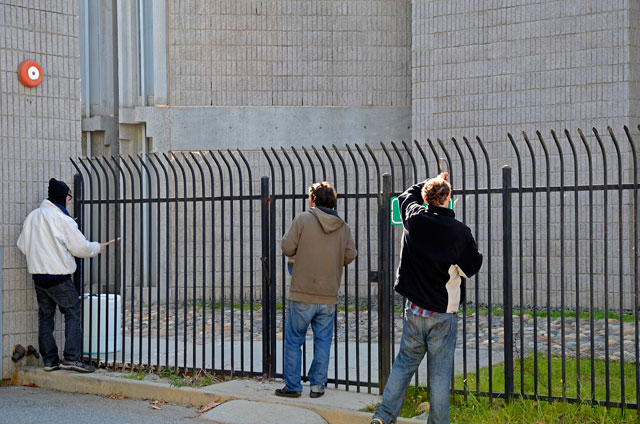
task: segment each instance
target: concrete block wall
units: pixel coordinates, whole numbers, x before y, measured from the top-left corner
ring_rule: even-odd
[[[410,136],[411,73],[410,62],[411,2],[407,0],[383,1],[379,0],[322,2],[296,1],[261,2],[225,0],[207,4],[192,0],[168,1],[167,52],[161,52],[154,44],[154,54],[165,53],[168,61],[169,100],[167,108],[136,108],[137,120],[146,123],[155,150],[194,150],[229,147],[229,142],[244,150],[269,146],[338,145],[341,149],[348,143],[387,140],[408,140]]]
[[[12,369],[11,350],[16,343],[37,346],[37,304],[31,276],[27,273],[24,257],[15,246],[24,217],[46,197],[48,179],[53,177],[65,180],[71,185],[73,172],[68,158],[80,154],[80,102],[77,1],[2,1],[0,3],[0,174],[2,179],[0,241],[4,250],[3,270],[3,350],[0,354],[2,362],[2,378],[9,377]],[[42,83],[36,88],[26,88],[17,80],[17,66],[26,59],[37,60],[42,67],[44,76]],[[61,349],[64,339],[59,315],[56,337]]]
[[[629,86],[630,109],[634,111],[640,110],[640,5],[636,2],[630,2],[630,10],[628,15],[629,31],[629,46],[630,54],[629,73],[630,77]]]
[[[522,162],[522,185],[530,190],[535,180],[538,191],[534,208],[532,193],[524,192],[521,207],[518,194],[513,195],[512,220],[514,301],[520,302],[520,272],[523,279],[523,303],[527,306],[537,305],[558,309],[561,305],[561,285],[564,281],[566,307],[573,308],[579,303],[582,308],[590,305],[589,293],[591,265],[593,263],[593,285],[596,294],[594,308],[605,309],[605,298],[610,308],[633,310],[633,221],[633,190],[628,188],[633,181],[630,145],[621,127],[613,131],[621,152],[620,165],[612,139],[606,131],[600,131],[606,159],[607,171],[605,175],[603,156],[593,134],[586,133],[585,138],[591,152],[592,172],[589,174],[589,161],[578,132],[570,134],[577,149],[578,185],[582,188],[576,201],[573,191],[566,189],[575,184],[574,158],[565,135],[559,132],[558,136],[563,155],[559,155],[553,138],[548,134],[543,136],[549,155],[549,172],[544,152],[536,135],[529,135],[536,163],[535,173],[529,149],[521,136],[514,137]],[[463,195],[458,191],[456,210],[458,217],[466,210],[466,222],[470,227],[485,258],[479,281],[478,301],[482,303],[490,302],[487,287],[491,287],[491,303],[502,304],[503,239],[506,235],[502,222],[502,195],[497,193],[491,196],[491,212],[487,211],[488,203],[486,194],[480,194],[477,202],[474,194]],[[471,139],[471,146],[475,153],[478,167],[478,187],[490,187],[495,190],[502,187],[502,165],[512,165],[512,186],[518,188],[519,170],[511,144],[502,140],[486,143],[487,155],[486,159],[478,143]],[[453,183],[456,190],[462,191],[462,161],[458,158],[451,141],[443,141],[453,158]],[[466,190],[475,188],[474,162],[463,144]],[[565,192],[559,192],[561,159],[563,159]],[[627,184],[620,201],[618,189],[620,167],[623,183]],[[596,187],[591,200],[587,189],[590,175]],[[576,278],[575,251],[579,249],[578,266],[578,278]],[[545,188],[548,182],[554,189],[547,198]],[[609,189],[605,196],[601,188],[606,180]],[[475,211],[479,209],[479,220],[475,219]],[[578,229],[574,226],[578,211]],[[522,270],[519,256],[522,246]],[[564,246],[561,246],[561,233],[564,237]],[[593,257],[590,249],[592,239]],[[475,288],[476,279],[470,287]]]
[[[290,0],[274,2],[257,2],[245,0],[222,0],[211,4],[189,0],[169,1],[169,47],[170,105],[180,106],[410,106],[410,60],[411,2],[407,0],[385,0],[315,2]]]
[[[377,294],[377,283],[368,281],[369,272],[378,270],[378,252],[377,239],[378,225],[377,202],[378,178],[373,159],[378,161],[382,172],[394,171],[396,192],[403,190],[402,171],[396,152],[390,152],[394,167],[381,149],[373,150],[373,156],[365,149],[364,160],[353,146],[353,157],[345,150],[337,151],[344,161],[344,169],[336,151],[319,150],[318,155],[309,147],[310,162],[302,150],[298,152],[302,164],[291,150],[286,152],[294,167],[290,168],[284,153],[278,150],[277,158],[270,152],[268,156],[274,166],[273,175],[266,157],[261,151],[244,151],[248,169],[237,153],[233,155],[241,166],[242,179],[230,155],[209,152],[193,156],[176,151],[171,162],[177,175],[177,185],[166,160],[161,162],[169,171],[167,185],[162,170],[160,192],[152,183],[151,198],[162,199],[160,203],[152,202],[149,214],[154,241],[149,256],[150,272],[141,273],[140,264],[146,255],[141,253],[139,235],[142,230],[139,206],[109,209],[102,205],[101,216],[118,215],[118,221],[127,226],[124,230],[112,228],[108,236],[102,227],[103,240],[113,238],[117,233],[125,237],[117,246],[126,249],[123,272],[125,289],[123,299],[127,303],[166,301],[209,302],[215,286],[216,303],[221,301],[223,283],[225,303],[238,304],[242,295],[246,304],[252,292],[257,302],[261,300],[262,279],[261,246],[261,207],[259,199],[230,202],[227,197],[252,194],[256,198],[260,193],[260,177],[270,176],[269,191],[275,190],[276,195],[293,193],[304,197],[311,182],[327,178],[338,190],[338,211],[350,225],[360,253],[359,259],[347,268],[345,282],[340,294],[355,300],[356,284],[359,302],[366,302],[367,293]],[[306,198],[275,200],[275,240],[277,297],[282,297],[282,283],[288,288],[289,278],[283,275],[280,241],[294,217],[307,207]],[[120,284],[118,276],[106,262],[106,254],[85,262],[86,287],[89,287],[89,271],[96,273],[101,260],[102,277],[91,279],[94,294],[98,291],[98,283],[113,289]],[[216,200],[214,210],[209,200],[203,201],[199,198],[211,196],[211,190],[217,198],[225,196],[225,202]],[[393,249],[398,254],[401,231],[395,229]],[[131,197],[132,185],[127,177],[127,198]],[[204,159],[212,165],[213,183]],[[96,220],[99,207],[94,206],[90,212]],[[345,198],[347,194],[360,194],[361,199]],[[139,182],[132,184],[139,199]],[[99,191],[94,177],[93,195]],[[166,196],[177,201],[170,200],[167,217]],[[229,176],[224,160],[230,163],[231,171]],[[150,158],[147,164],[154,163],[160,168],[155,158]],[[108,283],[104,281],[107,268],[110,272]],[[85,232],[92,235],[98,234],[95,228]],[[222,167],[220,176],[214,157]],[[202,180],[198,164],[203,168],[204,180]],[[195,181],[191,175],[190,167],[194,167]],[[151,180],[155,182],[155,173],[151,170]],[[284,170],[280,169],[279,162],[283,162]],[[183,180],[180,164],[185,171]],[[215,246],[211,245],[215,234]],[[106,196],[104,185],[101,192]]]
[[[589,207],[589,192],[580,191],[577,204],[572,191],[550,193],[549,210],[545,191],[536,194],[535,219],[532,194],[525,193],[521,210],[517,194],[513,198],[513,276],[515,303],[520,303],[520,274],[523,280],[523,304],[557,308],[561,307],[562,283],[566,307],[590,306],[589,274],[593,262],[593,279],[596,292],[594,308],[605,308],[603,292],[609,293],[609,308],[619,309],[621,297],[623,309],[631,309],[633,300],[632,191],[624,190],[622,198],[622,228],[618,224],[620,208],[617,189],[617,163],[608,159],[608,182],[615,185],[607,194],[605,217],[603,192],[596,190],[593,194],[593,208]],[[415,179],[421,180],[427,177],[424,161],[415,145],[410,148],[413,162],[405,150],[396,151],[386,144],[387,153],[374,145],[373,157],[365,149],[363,161],[358,151],[352,146],[353,159],[347,150],[339,150],[345,166],[334,151],[308,150],[310,160],[302,150],[298,151],[302,165],[291,150],[287,151],[293,168],[280,150],[268,155],[274,167],[273,174],[263,153],[258,151],[243,151],[252,172],[252,183],[248,182],[248,170],[236,154],[242,170],[242,181],[230,156],[213,153],[221,166],[221,176],[209,152],[204,155],[212,165],[214,175],[213,186],[205,163],[198,154],[195,162],[190,155],[177,152],[173,163],[178,176],[177,187],[169,174],[168,193],[164,187],[158,197],[175,196],[179,199],[210,196],[212,187],[216,197],[241,194],[247,195],[251,186],[254,196],[259,195],[261,175],[272,176],[269,191],[304,194],[311,181],[325,178],[334,183],[339,193],[339,211],[347,220],[358,241],[359,261],[347,269],[348,289],[340,291],[352,300],[357,285],[360,294],[371,292],[376,295],[376,285],[368,283],[368,273],[378,269],[377,234],[378,229],[376,192],[378,173],[390,172],[393,177],[393,191],[398,194]],[[242,279],[244,299],[248,299],[253,278],[253,292],[258,300],[261,289],[261,257],[260,205],[258,201],[240,203],[225,201],[224,208],[217,200],[214,213],[208,200],[203,210],[201,201],[194,202],[178,200],[178,210],[171,202],[167,229],[164,203],[160,209],[160,248],[151,255],[151,286],[160,285],[160,299],[164,300],[166,274],[164,264],[171,263],[169,299],[193,300],[193,295],[199,301],[204,293],[210,298],[213,280],[216,288],[216,298],[221,299],[221,281],[225,281],[225,299],[238,301]],[[502,240],[504,236],[501,193],[492,194],[489,216],[487,194],[473,195],[476,171],[470,158],[465,154],[467,194],[457,193],[456,213],[472,230],[485,257],[485,263],[479,278],[469,283],[468,300],[497,304],[502,303]],[[304,199],[276,199],[276,247],[295,214],[303,210]],[[134,271],[127,265],[127,286],[139,284],[140,251],[133,248],[129,236],[126,263],[136,262]],[[489,182],[484,156],[478,143],[472,140],[471,146],[478,155],[478,187],[484,189]],[[536,183],[539,188],[547,184],[545,156],[537,156]],[[392,270],[397,268],[401,233],[401,227],[393,227]],[[576,207],[578,211],[579,286],[577,290],[575,272],[576,232],[574,222]],[[461,161],[453,162],[452,179],[455,189],[462,190]],[[574,184],[572,158],[565,155],[565,186]],[[280,254],[277,246],[276,274],[279,297],[283,280]],[[136,220],[136,232],[140,229],[139,206],[133,212],[127,206],[126,211],[130,231],[132,218]],[[487,155],[492,176],[501,176],[500,160]],[[431,176],[437,168],[430,146],[424,146]],[[368,206],[365,199],[356,200],[340,197],[345,193],[371,194]],[[156,229],[157,205],[151,205],[152,228]],[[550,174],[550,185],[559,185],[558,174]],[[160,252],[161,272],[156,275],[156,256]],[[550,161],[551,170],[559,167],[558,156]],[[585,172],[579,171],[579,184],[586,185]],[[524,186],[531,187],[531,174],[523,177]],[[520,267],[520,228],[522,228],[522,271]],[[592,220],[593,258],[590,249],[590,220]],[[496,150],[505,150],[504,143],[494,142]],[[204,169],[204,184],[201,179],[197,163]],[[187,160],[196,171],[194,183]],[[253,216],[253,237],[247,226]],[[517,187],[517,167],[513,175],[513,185]],[[211,244],[215,230],[215,259]],[[185,169],[185,185],[178,163]],[[165,249],[167,233],[169,238],[169,255]],[[223,157],[231,164],[230,176]],[[337,166],[334,178],[331,160]],[[531,159],[521,151],[525,163]],[[623,174],[623,182],[629,183],[628,175]],[[145,288],[142,301],[149,299]],[[564,199],[564,208],[560,209],[560,198]],[[232,281],[235,286],[233,296],[230,290]],[[563,230],[564,246],[559,243]],[[132,296],[139,301],[137,289]],[[625,139],[620,136],[619,142],[622,147]],[[493,183],[493,190],[502,187]],[[413,161],[417,164],[414,177]],[[252,249],[248,239],[254,240]],[[154,287],[151,298],[156,298]],[[603,182],[596,178],[595,185]],[[446,155],[437,149],[436,154]]]
[[[604,183],[604,157],[607,162],[607,180],[610,185],[618,182],[616,151],[607,131],[607,125],[612,127],[621,147],[623,182],[631,182],[633,165],[623,126],[629,125],[633,136],[637,137],[640,111],[637,99],[639,78],[637,63],[638,34],[636,19],[639,5],[621,1],[549,1],[531,2],[515,0],[506,2],[418,1],[412,6],[412,137],[421,141],[440,138],[454,151],[450,139],[479,136],[486,145],[491,166],[491,185],[501,187],[501,165],[508,164],[514,168],[514,183],[519,176],[515,156],[507,137],[511,132],[522,156],[524,185],[531,186],[534,177],[539,186],[546,184],[547,173],[544,150],[536,134],[539,129],[550,153],[550,182],[557,186],[560,182],[560,156],[549,129],[556,129],[565,162],[565,182],[573,183],[574,163],[570,147],[562,130],[569,129],[577,150],[580,184],[588,184],[589,160],[577,129],[582,127],[592,156],[592,176],[595,185]],[[545,195],[539,194],[536,227],[533,227],[531,199],[526,200],[523,210],[525,303],[532,304],[535,296],[542,299],[538,304],[546,304],[547,278],[545,256],[555,251],[550,267],[553,307],[559,306],[559,282],[560,278],[559,241],[560,200],[557,194],[551,196],[551,245],[546,245],[546,224]],[[619,286],[622,281],[623,292],[631,293],[632,249],[628,226],[623,231],[623,253],[618,253],[618,194],[609,192],[607,225],[604,221],[603,193],[594,194],[595,288],[603,293],[605,260],[611,287],[610,305],[619,307]],[[566,208],[580,207],[580,269],[588,270],[588,251],[584,248],[588,235],[588,196],[582,192],[576,206],[572,194],[566,197]],[[575,242],[565,240],[565,273],[574,271]],[[626,193],[621,204],[624,222],[633,222],[633,203]],[[492,238],[501,239],[501,211],[493,207]],[[492,271],[502,271],[501,245],[492,247]],[[538,287],[534,293],[532,267],[534,237],[537,241]],[[481,221],[477,236],[483,250],[488,250],[487,225]],[[528,134],[537,161],[535,172],[522,134],[523,130]],[[588,283],[580,276],[581,305],[588,304]],[[569,303],[575,304],[576,277],[567,283]],[[492,277],[493,299],[501,299],[501,282]],[[565,215],[566,230],[573,236],[573,215]],[[605,147],[603,155],[591,127],[598,129]],[[475,151],[481,169],[485,167],[483,153],[476,144]],[[610,259],[603,259],[606,229]],[[623,259],[623,276],[619,275],[619,256]],[[598,308],[604,307],[601,295],[596,301]],[[488,293],[485,289],[479,296],[486,301]],[[469,152],[465,151],[465,160],[470,164]],[[483,286],[489,284],[485,273]],[[453,165],[460,169],[459,159]],[[623,306],[632,307],[630,300]],[[520,282],[517,273],[513,281]]]
[[[626,1],[534,1],[514,0],[505,2],[427,1],[419,0],[413,3],[412,64],[413,138],[479,136],[488,141],[503,139],[508,131],[518,134],[524,130],[533,134],[536,129],[589,129],[593,126],[604,129],[608,125],[619,127],[638,117],[640,111],[632,106],[629,92],[630,86],[637,83],[630,63],[637,60],[630,47],[637,45],[634,17],[638,6]]]
[[[120,103],[129,107],[120,128],[145,122],[153,150],[187,150],[236,147],[246,150],[267,146],[338,145],[386,140],[439,139],[453,152],[451,137],[482,137],[491,165],[491,187],[500,187],[500,165],[517,165],[506,134],[512,133],[523,157],[523,178],[529,186],[534,177],[540,186],[546,182],[544,151],[534,132],[541,129],[550,151],[552,185],[559,184],[559,158],[548,129],[556,128],[563,148],[567,180],[573,176],[573,158],[562,129],[568,128],[577,147],[580,184],[589,177],[587,152],[575,130],[582,127],[592,154],[594,184],[604,182],[604,158],[590,128],[595,126],[605,138],[608,182],[617,183],[617,157],[605,129],[610,124],[622,145],[623,180],[629,182],[632,169],[629,148],[623,140],[622,125],[629,125],[636,138],[640,102],[639,9],[637,2],[587,0],[539,1],[511,0],[500,3],[489,1],[368,0],[255,2],[228,0],[209,3],[192,0],[171,0],[167,12],[169,107],[135,107],[136,101]],[[27,2],[0,0],[0,123],[3,220],[1,238],[4,249],[3,362],[18,337],[34,344],[36,333],[35,301],[23,259],[14,247],[23,218],[44,197],[49,176],[70,180],[73,172],[66,157],[80,155],[80,98],[77,1]],[[545,225],[544,193],[538,195],[537,226],[532,225],[532,204],[525,204],[523,218],[526,257],[524,281],[531,287],[532,239],[537,240],[539,270],[545,268],[545,251],[554,251],[551,280],[557,286],[559,275],[557,239],[549,247],[539,226]],[[499,290],[501,216],[496,195],[489,220],[482,214],[476,236],[485,250],[490,245],[493,253],[491,286]],[[612,257],[607,270],[617,270],[617,198],[611,194],[607,225],[602,207],[594,209],[596,250],[603,251],[605,227]],[[40,88],[26,89],[18,83],[15,72],[20,61],[33,57],[42,64],[46,76]],[[577,203],[568,195],[565,207],[580,207],[580,252],[586,252],[588,195],[581,193]],[[630,227],[623,228],[623,284],[631,288]],[[257,151],[251,160],[256,180],[270,172]],[[487,207],[483,197],[477,205],[473,199],[460,199],[469,205],[467,221],[475,229],[473,208]],[[554,234],[558,234],[559,196],[553,193],[551,215]],[[482,151],[474,144],[482,188],[487,171]],[[520,132],[529,134],[537,161],[535,172]],[[622,202],[625,223],[633,216],[632,199],[626,193]],[[122,152],[138,153],[140,145],[135,136]],[[130,95],[135,96],[135,75],[120,75],[120,81],[131,81]],[[467,186],[472,186],[470,153],[463,149],[468,171]],[[594,264],[596,282],[603,278],[604,263]],[[358,228],[376,233],[377,221],[366,227],[359,219]],[[120,58],[123,71],[139,69]],[[581,255],[580,269],[588,269],[590,260]],[[605,203],[602,194],[595,194],[595,206]],[[546,275],[538,273],[538,287],[546,282]],[[526,302],[541,294],[528,290]],[[574,231],[567,216],[567,238]],[[355,171],[349,168],[347,180],[351,181]],[[575,246],[566,242],[567,256]],[[377,158],[384,162],[385,154],[376,151]],[[459,158],[451,165],[460,172]],[[569,257],[564,269],[574,267]]]
[[[261,254],[260,203],[257,199],[231,202],[227,199],[222,203],[217,199],[213,210],[209,200],[202,202],[201,197],[210,197],[212,190],[216,197],[260,195],[260,179],[263,175],[272,176],[267,160],[262,152],[245,151],[249,169],[235,152],[234,155],[241,167],[242,179],[230,155],[225,152],[223,157],[216,152],[213,157],[208,152],[203,155],[212,166],[213,184],[204,157],[196,153],[195,159],[180,152],[175,153],[172,161],[177,177],[177,185],[167,162],[161,159],[168,171],[168,185],[159,165],[161,184],[159,194],[155,184],[151,184],[151,197],[161,199],[160,203],[152,202],[149,212],[152,232],[159,234],[153,243],[154,247],[150,257],[151,273],[145,272],[145,287],[149,278],[153,287],[159,282],[164,288],[166,264],[170,264],[171,287],[175,287],[176,270],[178,275],[179,298],[183,298],[183,287],[193,288],[194,282],[199,297],[205,280],[209,294],[211,290],[211,269],[215,265],[215,282],[219,289],[222,278],[221,272],[224,262],[226,281],[240,281],[240,264],[244,263],[244,276],[248,287],[250,263],[254,264],[254,284],[258,290],[261,285],[261,264],[258,258]],[[269,158],[276,166],[273,180],[269,184],[269,191],[274,185],[277,195],[283,191],[304,196],[315,171],[315,180],[322,180],[324,171],[328,180],[335,184],[339,193],[339,208],[353,228],[358,224],[361,241],[366,242],[366,213],[370,213],[371,231],[375,237],[377,229],[376,205],[377,175],[370,169],[369,192],[372,196],[369,209],[364,199],[359,201],[357,218],[355,200],[342,198],[346,190],[353,194],[357,189],[361,195],[367,192],[366,174],[361,159],[356,159],[357,169],[346,151],[339,151],[346,163],[344,170],[333,152],[329,153],[337,166],[336,182],[327,156],[321,152],[325,167],[323,172],[320,162],[312,151],[313,171],[304,153],[300,151],[302,166],[289,150],[296,179],[290,178],[292,172],[283,154],[279,152],[279,158],[286,166],[283,179],[276,158],[270,153]],[[126,249],[125,259],[126,286],[140,285],[140,234],[142,230],[139,205],[105,209],[104,205],[100,209],[96,206],[84,209],[87,222],[90,214],[97,220],[99,211],[103,216],[116,215],[122,226],[126,220],[126,229],[110,227],[110,234],[106,235],[106,227],[101,228],[103,239],[114,238],[116,233],[124,235],[124,241],[117,246]],[[306,207],[306,199],[287,200],[283,206],[282,200],[276,200],[276,241],[277,245],[295,215]],[[106,255],[102,255],[85,266],[87,278],[91,267],[95,273],[101,260],[102,274],[107,270]],[[155,158],[148,161],[152,182],[156,179],[151,163],[159,164]],[[126,172],[127,198],[131,198],[132,185]],[[117,278],[111,265],[109,287],[113,287]],[[215,233],[215,263],[212,259],[212,233]],[[136,177],[134,184],[135,198],[139,199],[139,184]],[[86,233],[91,236],[97,235],[96,225],[90,230],[87,226]],[[93,195],[98,198],[97,179],[94,178]],[[160,274],[156,273],[157,257],[162,263]],[[382,163],[384,154],[378,150],[374,154]],[[231,267],[231,247],[233,243],[234,268]],[[189,164],[195,169],[195,181],[191,176]],[[221,164],[221,177],[213,158]],[[230,176],[223,158],[231,164]],[[198,165],[204,170],[204,182],[201,177]],[[169,200],[168,225],[166,201],[168,195]],[[156,231],[159,211],[160,231]],[[203,259],[207,265],[203,279]],[[178,162],[185,170],[184,180]],[[169,244],[169,258],[167,262],[167,240]],[[252,234],[248,224],[253,219]],[[194,202],[190,200],[195,195],[196,199],[194,216]],[[105,185],[100,192],[106,197]],[[373,167],[370,156],[367,165]],[[106,181],[101,174],[102,185]],[[253,251],[249,240],[253,239]],[[302,180],[303,167],[306,174]]]

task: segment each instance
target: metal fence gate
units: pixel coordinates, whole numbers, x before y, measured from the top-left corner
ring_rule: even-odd
[[[620,142],[610,127],[605,138],[598,131],[543,135],[514,137],[484,143],[479,137],[407,143],[300,148],[241,151],[222,150],[72,159],[77,172],[74,213],[87,238],[102,241],[123,237],[99,257],[82,261],[75,278],[85,297],[85,355],[90,361],[117,366],[214,370],[221,374],[282,376],[282,344],[289,278],[278,243],[295,215],[307,207],[307,187],[314,181],[329,180],[338,192],[338,212],[351,227],[359,254],[355,262],[346,267],[336,312],[330,382],[347,390],[370,391],[384,385],[400,341],[404,300],[392,292],[393,272],[397,268],[402,227],[390,225],[391,200],[411,184],[437,174],[440,157],[448,160],[457,217],[470,227],[485,258],[480,274],[465,283],[467,298],[460,311],[454,392],[475,392],[498,397],[516,396],[589,402],[636,409],[640,393],[638,313],[637,210],[637,161],[634,136],[626,126]],[[304,371],[312,354],[311,343],[306,343],[303,356]],[[425,384],[425,369],[421,365],[414,384]],[[605,367],[601,383],[599,366]]]

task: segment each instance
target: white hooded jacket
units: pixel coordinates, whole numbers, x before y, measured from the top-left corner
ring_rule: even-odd
[[[100,243],[88,241],[80,231],[74,219],[68,216],[58,207],[50,201],[45,199],[38,208],[32,211],[24,221],[23,228],[16,245],[26,256],[28,271],[32,274],[67,275],[76,271],[76,263],[73,257],[93,257],[98,255],[100,250]]]

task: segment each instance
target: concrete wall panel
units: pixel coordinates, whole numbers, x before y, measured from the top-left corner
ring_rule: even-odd
[[[359,142],[377,143],[381,140],[410,141],[410,109],[406,107],[378,107],[372,108],[350,107],[191,107],[189,108],[147,108],[142,111],[136,108],[138,119],[147,121],[147,136],[152,138],[153,151],[223,149],[231,147],[247,150],[281,146],[290,147],[332,145],[342,146]]]
[[[15,246],[24,218],[46,197],[48,180],[52,177],[65,180],[70,186],[73,181],[73,171],[68,158],[80,154],[80,66],[78,52],[78,3],[74,0],[62,2],[22,2],[0,1],[0,111],[0,176],[2,183],[0,214],[2,216],[0,238],[4,253],[3,270],[3,350],[0,354],[4,379],[12,373],[11,350],[16,343],[37,346],[37,305],[31,277],[27,272],[25,259]],[[33,59],[41,64],[44,76],[41,84],[34,88],[25,88],[17,78],[17,66],[26,59]],[[59,318],[56,335],[60,348],[64,345]]]

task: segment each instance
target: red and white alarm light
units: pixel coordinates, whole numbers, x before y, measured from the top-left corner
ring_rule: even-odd
[[[43,76],[42,68],[36,61],[32,60],[25,60],[19,65],[18,70],[18,77],[20,81],[24,86],[29,87],[35,87],[41,83]]]

